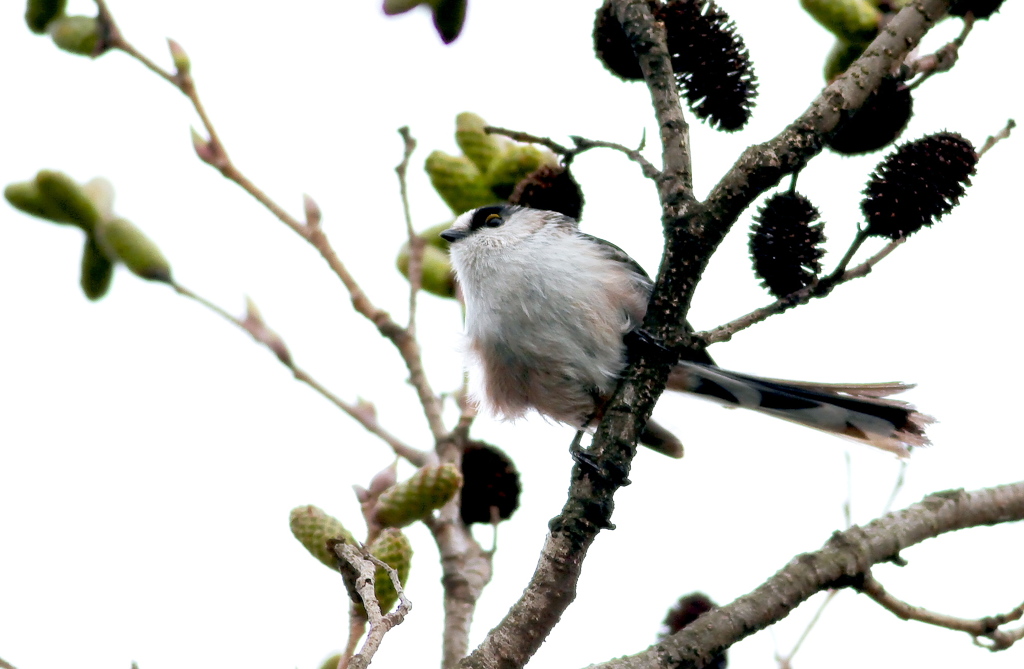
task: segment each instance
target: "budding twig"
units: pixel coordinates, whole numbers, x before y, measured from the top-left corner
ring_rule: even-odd
[[[121,50],[134,58],[174,86],[189,99],[198,115],[209,138],[193,138],[200,158],[220,171],[223,176],[235,183],[260,203],[282,222],[316,249],[348,290],[354,309],[373,323],[384,337],[390,340],[398,350],[410,374],[410,381],[417,393],[433,436],[438,441],[447,434],[441,415],[440,401],[432,389],[423,369],[420,347],[412,333],[395,322],[388,313],[373,304],[340,259],[320,226],[304,223],[291,215],[271,198],[233,164],[202,103],[189,70],[181,70],[173,74],[163,69],[131,45],[119,30],[104,0],[96,0],[99,20],[105,34],[107,47]],[[179,56],[184,53],[178,45]]]
[[[427,462],[428,454],[407,445],[380,425],[373,411],[368,411],[363,405],[348,403],[331,392],[308,373],[295,364],[282,338],[267,326],[251,302],[245,318],[238,318],[212,302],[177,283],[171,283],[176,292],[200,304],[251,335],[258,343],[262,344],[274,353],[278,360],[290,370],[296,379],[308,385],[318,393],[362,425],[368,431],[378,437],[390,447],[396,455],[405,459],[416,466],[422,466]]]

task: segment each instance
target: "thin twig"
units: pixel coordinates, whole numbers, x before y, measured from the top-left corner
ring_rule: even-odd
[[[15,667],[1,658],[0,659],[0,669],[15,669]]]
[[[348,290],[354,309],[375,325],[380,333],[394,344],[404,361],[410,374],[410,382],[416,390],[433,436],[439,440],[447,434],[441,415],[440,401],[432,390],[423,368],[419,344],[408,330],[398,325],[386,311],[378,308],[371,302],[337,255],[320,226],[299,221],[273,200],[234,165],[201,101],[192,77],[188,70],[171,73],[161,68],[132,46],[123,36],[103,0],[96,0],[99,20],[106,36],[106,47],[119,49],[136,59],[174,86],[189,99],[201,120],[208,140],[194,132],[193,139],[197,153],[201,159],[219,170],[224,177],[234,182],[271,212],[277,218],[316,249]]]
[[[845,526],[845,530],[853,526],[852,519],[853,477],[852,470],[852,463],[850,453],[847,449],[844,453],[846,477],[847,496],[842,506]]]
[[[964,44],[974,25],[974,16],[969,14],[963,18],[964,25],[959,36],[933,53],[916,59],[907,64],[908,76],[914,76],[920,73],[921,77],[908,86],[911,90],[915,89],[932,76],[937,73],[948,71],[954,66],[958,59],[959,50]]]
[[[409,315],[406,329],[409,334],[414,337],[416,328],[417,296],[422,286],[422,275],[425,240],[416,233],[413,226],[407,188],[407,170],[411,156],[416,147],[416,140],[411,136],[408,126],[402,126],[398,131],[404,142],[404,150],[402,160],[395,170],[399,180],[400,192],[409,245],[408,280],[410,284],[409,299]]]
[[[1016,123],[1013,119],[1009,119],[1003,129],[994,135],[988,137],[983,145],[978,152],[978,157],[980,158],[996,144],[1000,141],[1009,138],[1011,131],[1016,127]]]
[[[640,153],[645,141],[646,135],[641,143],[641,149],[631,149],[621,144],[599,140],[593,140],[574,135],[570,137],[576,146],[570,148],[560,144],[549,138],[533,135],[525,132],[492,126],[485,126],[484,131],[489,134],[497,134],[505,136],[517,141],[542,145],[556,153],[564,156],[569,159],[594,148],[606,148],[618,151],[624,154],[639,165],[645,177],[656,180],[662,173]]]
[[[857,278],[867,276],[877,264],[904,242],[905,238],[888,243],[883,249],[860,264],[837,275],[833,274],[818,282],[777,300],[771,304],[753,311],[724,325],[696,334],[708,344],[729,341],[735,334],[786,310],[809,302],[814,298],[824,297],[837,286]]]
[[[508,137],[516,141],[541,145],[547,147],[556,154],[565,155],[573,154],[573,150],[558,143],[551,139],[530,134],[525,132],[513,130],[495,126],[485,126],[483,130],[488,134],[496,134]]]
[[[818,282],[777,300],[773,303],[749,313],[714,329],[698,333],[696,336],[703,339],[707,345],[730,340],[733,335],[774,315],[779,314],[793,307],[808,303],[813,298],[823,297],[831,292],[836,286],[856,278],[860,278],[870,273],[874,266],[904,242],[905,238],[893,241],[876,254],[861,264],[847,271],[846,267],[868,236],[862,228],[835,270],[829,275]],[[978,152],[979,159],[998,142],[1008,138],[1016,125],[1014,119],[1009,119],[1003,129],[994,135],[988,137]]]
[[[411,610],[412,604],[405,595],[396,571],[390,566],[366,552],[365,548],[358,548],[350,544],[339,543],[334,546],[334,550],[339,559],[351,567],[356,573],[354,587],[363,603],[370,629],[358,654],[352,656],[347,665],[351,669],[364,669],[369,666],[386,633],[403,622],[406,616]],[[375,575],[377,567],[385,568],[399,598],[399,603],[391,613],[383,614],[375,594]]]
[[[200,304],[251,335],[257,342],[265,346],[274,353],[278,360],[292,372],[296,379],[307,385],[358,422],[367,430],[389,445],[396,455],[405,459],[416,466],[421,466],[427,462],[428,454],[406,444],[382,427],[377,420],[376,413],[368,403],[351,404],[343,400],[328,390],[307,372],[295,365],[283,340],[265,324],[255,307],[250,303],[247,315],[244,319],[237,318],[219,306],[179,284],[171,283],[174,290],[180,294]]]
[[[809,635],[822,616],[825,610],[838,593],[838,590],[830,590],[810,621],[798,639],[789,653],[785,656],[780,656],[776,655],[776,660],[779,664],[779,669],[791,669],[793,658]]]
[[[1024,603],[1007,613],[978,619],[966,619],[935,612],[909,604],[889,594],[869,571],[864,575],[863,582],[856,589],[861,592],[903,620],[914,620],[953,630],[966,632],[974,637],[976,643],[992,651],[1005,650],[1021,639],[1023,628],[1009,631],[1000,629],[1005,624],[1019,620],[1024,616]],[[988,639],[988,643],[981,642],[981,638]]]
[[[882,513],[889,513],[895,501],[905,484],[906,478],[906,474],[909,462],[905,459],[900,461],[900,465],[897,478],[895,482],[891,493],[883,509]]]
[[[576,145],[576,149],[575,153],[578,154],[593,148],[606,148],[618,151],[623,153],[631,160],[635,162],[640,166],[645,177],[652,179],[656,179],[661,175],[661,171],[651,163],[641,154],[639,149],[631,149],[621,144],[599,140],[592,140],[577,136],[571,136]]]

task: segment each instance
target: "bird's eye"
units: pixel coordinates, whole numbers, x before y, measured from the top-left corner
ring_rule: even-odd
[[[487,216],[484,223],[487,227],[498,227],[503,224],[503,219],[499,214],[493,213]]]

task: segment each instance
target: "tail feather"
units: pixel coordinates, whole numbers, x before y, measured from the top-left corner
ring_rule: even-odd
[[[897,383],[862,384],[815,384],[766,379],[745,375],[698,363],[681,363],[674,368],[668,380],[668,389],[688,392],[716,400],[727,405],[750,409],[877,447],[906,458],[911,447],[928,445],[929,441],[924,432],[926,426],[935,420],[931,417],[917,412],[911,404],[886,397],[908,389],[913,386]]]

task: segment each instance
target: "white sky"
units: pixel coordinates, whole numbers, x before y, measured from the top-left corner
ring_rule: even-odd
[[[4,205],[0,212],[0,656],[20,669],[93,668],[198,669],[232,666],[312,669],[344,643],[347,605],[341,581],[309,557],[288,532],[288,511],[299,504],[315,503],[363,532],[351,484],[363,483],[392,460],[386,447],[289,375],[268,352],[199,306],[119,269],[109,296],[92,305],[77,288],[81,233],[20,215]],[[324,227],[374,302],[405,319],[405,282],[392,267],[405,230],[393,172],[403,149],[395,129],[407,123],[420,143],[409,178],[413,213],[419,229],[449,217],[420,167],[431,149],[454,151],[454,116],[471,109],[491,122],[565,140],[569,133],[636,145],[646,127],[650,158],[659,161],[646,89],[611,78],[591,55],[592,3],[471,0],[465,33],[453,47],[442,46],[423,10],[388,21],[374,2],[180,0],[134,3],[112,0],[112,8],[129,40],[161,63],[170,64],[163,38],[171,35],[187,49],[203,99],[238,166],[297,216],[305,191],[324,209]],[[160,243],[181,283],[239,314],[249,294],[304,367],[343,398],[375,401],[383,424],[416,446],[428,447],[427,429],[398,357],[350,307],[344,291],[312,249],[192,154],[188,127],[199,123],[184,98],[122,53],[92,61],[60,52],[24,27],[21,3],[11,1],[0,14],[0,50],[7,92],[0,131],[0,183],[29,179],[40,168],[62,169],[81,181],[103,174],[116,185],[115,209]],[[930,430],[935,446],[915,454],[899,506],[936,490],[1014,482],[1024,471],[1019,425],[1018,270],[1022,237],[1018,205],[1020,136],[986,155],[963,207],[892,255],[873,275],[712,349],[722,366],[768,376],[821,381],[915,381],[909,398],[941,421]],[[817,549],[842,522],[848,450],[852,464],[854,521],[867,522],[884,506],[899,465],[889,456],[771,419],[672,396],[656,412],[687,444],[682,462],[640,453],[628,487],[617,496],[616,531],[602,534],[588,556],[578,598],[530,666],[575,667],[640,650],[653,642],[666,608],[680,595],[701,588],[723,603],[752,589],[799,552]],[[726,136],[693,122],[696,185],[702,196],[747,144],[765,140],[803,110],[822,85],[820,69],[831,39],[791,2],[724,1],[747,40],[761,83],[760,101],[747,131]],[[523,475],[522,508],[501,530],[494,579],[480,603],[473,634],[475,644],[502,616],[531,575],[548,520],[560,510],[569,480],[571,430],[532,419],[512,426],[481,418],[473,432],[510,452]],[[1020,525],[960,532],[907,551],[908,568],[879,567],[876,574],[896,596],[954,615],[979,616],[1007,611],[1024,599]],[[840,594],[796,658],[795,667],[1021,667],[1024,649],[991,655],[964,635],[899,621],[853,592]],[[1010,47],[1022,28],[1022,5],[1011,1],[995,21],[978,24],[956,69],[920,88],[906,140],[949,128],[979,144],[1013,116],[1024,117]],[[654,272],[661,242],[655,189],[619,154],[593,151],[574,165],[587,197],[584,230],[618,243]],[[425,528],[408,531],[417,553],[408,589],[415,611],[386,641],[375,666],[437,666],[441,624],[438,556]],[[696,328],[712,327],[770,301],[748,268],[746,213],[709,268],[691,314]],[[822,210],[833,264],[856,229],[860,189],[882,154],[852,160],[823,155],[800,178],[800,187]],[[457,387],[459,314],[455,304],[425,296],[420,321],[428,373],[439,391]],[[816,607],[817,598],[771,630],[739,644],[729,654],[734,669],[772,667],[775,645],[787,653]],[[951,21],[928,42],[934,47],[959,30]],[[91,3],[72,0],[72,12],[92,12]]]

